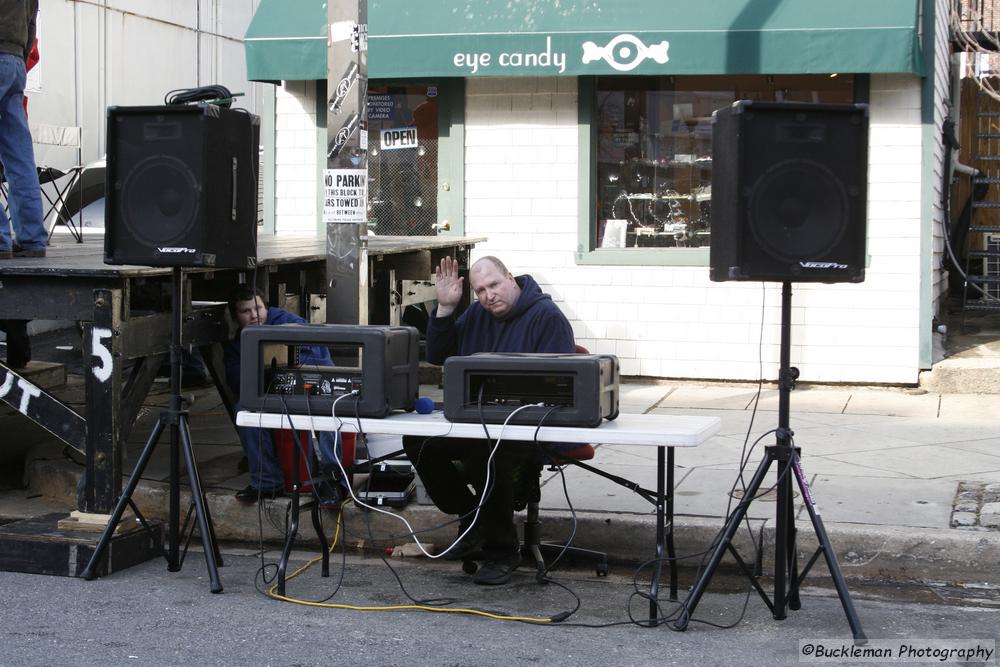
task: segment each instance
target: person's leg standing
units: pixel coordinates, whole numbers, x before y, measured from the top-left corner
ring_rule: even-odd
[[[24,61],[17,56],[0,53],[0,158],[8,184],[8,199],[14,231],[19,246],[24,250],[38,252],[44,251],[47,239],[42,220],[41,196],[30,133],[22,104],[26,75]],[[0,251],[8,251],[12,248],[10,222],[0,210]]]
[[[0,165],[6,170],[7,159],[6,154],[8,150],[5,138],[8,134],[6,117],[9,113],[10,101],[15,95],[16,66],[12,61],[12,56],[0,54]],[[4,206],[0,205],[0,254],[9,259],[12,248],[12,234],[10,222]],[[7,209],[12,204],[8,185]],[[4,172],[4,181],[8,178]]]

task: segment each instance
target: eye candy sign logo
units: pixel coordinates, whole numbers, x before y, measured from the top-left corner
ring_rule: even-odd
[[[660,64],[668,63],[669,58],[668,54],[669,42],[665,40],[648,46],[641,40],[632,34],[620,34],[612,39],[603,47],[591,41],[583,43],[583,65],[603,59],[610,66],[619,71],[626,72],[634,69],[647,59],[651,59]]]
[[[466,74],[477,75],[530,73],[540,75],[586,73],[595,69],[586,67],[592,63],[599,65],[602,61],[615,70],[622,72],[632,71],[648,60],[662,65],[668,62],[669,43],[666,39],[648,46],[635,35],[624,33],[616,36],[602,46],[592,41],[582,42],[582,67],[567,59],[567,53],[554,46],[552,35],[545,36],[544,47],[540,42],[530,48],[513,49],[500,51],[463,51],[452,53],[451,60],[453,67],[464,70]],[[556,38],[564,45],[566,40]]]

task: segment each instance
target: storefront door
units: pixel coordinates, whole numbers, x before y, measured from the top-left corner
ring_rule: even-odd
[[[436,85],[372,85],[368,94],[368,157],[370,210],[369,227],[377,235],[436,235],[441,228],[438,222],[438,89]]]

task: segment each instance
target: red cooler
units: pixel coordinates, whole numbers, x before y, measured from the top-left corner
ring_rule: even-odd
[[[273,432],[276,455],[283,474],[285,491],[292,491],[293,471],[293,438],[291,430],[281,429],[274,429]],[[299,464],[300,472],[299,479],[302,484],[300,491],[311,491],[312,487],[308,481],[310,477],[306,461],[309,454],[309,434],[305,432],[299,432],[300,445],[298,449],[300,457]],[[341,443],[342,465],[347,469],[354,464],[356,434],[341,432]],[[353,481],[353,474],[348,477]]]

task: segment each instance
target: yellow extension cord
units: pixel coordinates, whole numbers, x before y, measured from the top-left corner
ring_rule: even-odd
[[[534,623],[553,623],[552,618],[536,618],[502,615],[475,609],[437,607],[414,604],[381,606],[366,606],[321,602],[313,602],[276,594],[277,582],[268,589],[267,594],[271,598],[282,601],[306,606],[361,611],[394,611],[415,610],[439,613],[457,613],[475,615],[500,620],[507,620]],[[336,531],[328,551],[328,555],[332,553],[338,542],[342,525],[343,505],[337,515]],[[304,572],[317,562],[321,560],[323,556],[317,556],[309,561],[286,577],[286,582]]]

